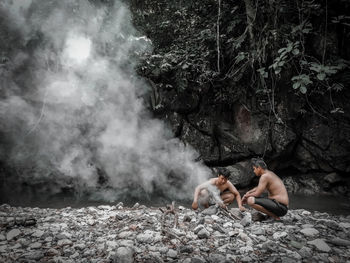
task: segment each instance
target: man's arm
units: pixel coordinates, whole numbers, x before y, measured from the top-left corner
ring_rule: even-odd
[[[196,210],[198,207],[198,200],[199,194],[201,190],[207,188],[209,184],[210,185],[215,183],[215,178],[213,178],[199,185],[195,188],[194,197],[192,205],[192,208]]]
[[[245,202],[247,198],[253,196],[253,197],[257,197],[261,195],[266,189],[268,181],[268,179],[266,175],[262,175],[260,178],[258,186],[253,189],[249,191],[243,196],[243,200],[241,201]]]
[[[240,194],[233,184],[230,182],[228,182],[230,192],[234,194],[239,208],[241,211],[245,211],[245,208],[243,207],[241,198]]]

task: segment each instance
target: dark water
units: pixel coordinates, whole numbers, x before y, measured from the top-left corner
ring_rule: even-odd
[[[74,207],[78,208],[79,207],[103,205],[115,205],[121,201],[126,206],[131,206],[137,202],[149,206],[161,207],[171,203],[173,201],[165,198],[160,198],[157,196],[147,196],[141,200],[136,198],[129,198],[125,200],[120,200],[112,202],[100,201],[90,197],[82,197],[79,199],[74,195],[65,193],[67,194],[61,194],[49,197],[45,196],[26,196],[17,195],[10,198],[0,198],[0,204],[6,203],[12,206],[30,207],[53,208]],[[350,215],[350,199],[346,197],[329,195],[315,195],[311,196],[299,195],[289,195],[290,201],[289,209],[305,209],[311,211],[328,212],[326,213],[337,215]],[[193,200],[175,200],[177,205],[181,205],[190,208]],[[229,207],[237,207],[237,203],[235,202]]]

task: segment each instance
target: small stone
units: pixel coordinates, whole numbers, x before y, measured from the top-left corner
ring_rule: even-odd
[[[58,246],[72,245],[72,241],[68,239],[61,239],[63,240],[59,240],[57,243]]]
[[[210,254],[209,257],[209,262],[214,263],[216,263],[225,262],[226,258],[224,255],[215,253],[214,254]]]
[[[41,247],[42,245],[42,243],[38,242],[34,242],[36,243],[32,243],[29,247],[33,249],[37,249]]]
[[[273,238],[276,240],[280,239],[287,236],[288,234],[285,232],[277,232],[273,234]]]
[[[335,237],[337,238],[334,238],[330,240],[327,241],[327,242],[337,246],[350,246],[350,241],[348,240],[346,240],[341,238]]]
[[[177,258],[177,251],[172,249],[169,249],[168,253],[167,251],[167,256],[171,258]]]
[[[250,246],[243,246],[245,247],[240,247],[239,250],[241,254],[246,254],[252,252],[253,252],[253,248]]]
[[[314,239],[316,240],[308,241],[307,243],[312,245],[316,247],[317,249],[318,250],[322,252],[327,252],[327,253],[331,251],[331,248],[323,241],[325,240],[319,239]]]
[[[259,235],[265,235],[265,229],[260,226],[254,225],[253,227],[252,225],[251,232],[252,234]]]
[[[203,225],[199,225],[195,227],[193,231],[196,235],[200,230],[204,229],[204,226]]]
[[[180,253],[192,253],[193,251],[193,247],[191,246],[180,246]]]
[[[297,249],[301,249],[303,246],[304,245],[299,242],[292,240],[290,243],[291,246]]]
[[[48,256],[55,256],[60,254],[61,253],[57,250],[53,248],[50,248],[45,254]]]
[[[342,228],[343,228],[347,229],[350,228],[350,223],[345,222],[341,222],[340,224],[339,222],[339,226]]]
[[[134,252],[132,248],[126,247],[119,247],[117,250],[115,255],[112,261],[112,262],[117,263],[121,262],[126,263],[130,263],[134,262],[133,252],[134,254]]]
[[[146,229],[145,233],[137,235],[136,238],[139,242],[144,243],[152,243],[154,239],[153,235],[153,231],[147,230]]]
[[[35,231],[32,235],[34,237],[40,238],[44,233],[44,231],[39,230]]]
[[[308,258],[312,256],[312,252],[311,248],[307,247],[303,246],[305,247],[303,247],[297,252],[304,258]]]
[[[241,219],[240,224],[244,227],[250,225],[252,222],[252,217],[250,213],[246,213],[242,220]]]
[[[6,253],[8,247],[6,245],[2,245],[1,247],[0,245],[0,253]]]
[[[6,238],[9,242],[10,241],[15,238],[21,234],[21,231],[18,229],[13,229],[11,230],[7,233]]]
[[[197,234],[198,237],[202,239],[205,238],[209,238],[210,234],[205,228],[204,228],[200,230]]]
[[[140,205],[137,201],[133,206],[132,208],[135,209],[139,208]]]
[[[202,213],[202,214],[207,215],[215,215],[217,212],[217,207],[213,205],[214,206],[210,206],[209,208],[203,210]]]
[[[319,231],[314,228],[305,228],[299,231],[301,232],[301,233],[308,237],[310,237],[317,236],[319,233]]]
[[[0,241],[6,240],[6,237],[2,234],[0,234]]]

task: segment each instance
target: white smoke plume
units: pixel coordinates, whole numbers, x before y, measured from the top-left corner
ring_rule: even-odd
[[[104,198],[113,199],[124,193],[151,193],[157,188],[162,189],[169,198],[191,197],[195,185],[206,179],[209,175],[208,168],[194,161],[198,154],[189,147],[185,147],[179,140],[174,139],[163,123],[151,117],[144,105],[143,96],[148,92],[148,87],[144,81],[136,75],[134,68],[138,61],[139,55],[152,50],[151,41],[136,31],[132,24],[130,10],[118,0],[103,4],[99,1],[75,0],[62,0],[58,1],[44,0],[21,1],[3,0],[0,3],[1,28],[17,36],[9,40],[13,43],[0,43],[6,50],[2,52],[0,111],[0,129],[2,133],[0,157],[3,161],[26,171],[36,169],[35,177],[56,181],[61,177],[71,177],[80,184],[74,187],[96,191],[101,171],[107,182],[107,186],[115,191],[105,193]],[[25,181],[27,174],[21,172],[18,176]]]

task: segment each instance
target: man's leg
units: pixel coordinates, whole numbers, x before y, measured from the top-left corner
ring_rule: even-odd
[[[227,206],[232,203],[233,203],[234,199],[235,199],[235,195],[230,192],[225,192],[220,195],[222,196],[220,196],[226,206]]]
[[[209,206],[209,193],[207,189],[202,189],[199,194],[199,203],[206,208],[210,207]]]
[[[280,220],[280,218],[271,212],[267,210],[262,206],[257,204],[255,204],[255,197],[248,197],[247,201],[248,205],[252,207],[254,209],[268,215],[269,216],[277,220]]]

